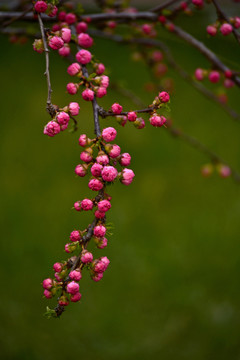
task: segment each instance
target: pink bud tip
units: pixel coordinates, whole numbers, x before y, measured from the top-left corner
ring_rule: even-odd
[[[83,50],[81,50],[76,54],[76,58],[79,63],[84,64],[84,65],[89,63],[90,62],[92,57],[91,53],[87,50],[81,49]]]
[[[46,2],[44,1],[37,1],[34,6],[35,11],[39,13],[44,13],[47,9],[48,6]]]
[[[102,171],[102,176],[103,180],[109,182],[113,182],[116,177],[117,177],[118,173],[117,169],[112,166],[104,166],[104,167]]]
[[[71,281],[71,282],[67,284],[67,292],[73,295],[76,294],[79,290],[79,284],[74,281]]]
[[[93,257],[92,253],[87,251],[88,250],[84,250],[83,252],[82,250],[81,259],[82,263],[91,263],[93,261]]]
[[[164,92],[160,92],[158,96],[161,102],[165,103],[169,102],[170,98],[170,97],[168,93],[163,91]]]
[[[88,34],[84,33],[80,33],[80,35],[78,35],[78,44],[82,47],[86,48],[90,48],[93,44],[93,40]]]
[[[104,141],[110,142],[114,140],[116,138],[117,132],[113,127],[109,127],[104,129],[103,128],[102,134],[102,138],[103,136]]]
[[[116,103],[114,103],[111,107],[113,113],[116,114],[120,114],[122,111],[122,106],[120,104]]]

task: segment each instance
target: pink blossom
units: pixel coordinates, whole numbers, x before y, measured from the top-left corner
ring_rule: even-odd
[[[39,13],[44,13],[47,9],[48,6],[46,2],[44,1],[37,1],[34,6],[35,11]]]
[[[114,140],[116,138],[117,132],[114,127],[107,127],[109,128],[104,128],[102,132],[102,136],[104,140],[105,141],[110,142]]]
[[[72,295],[70,299],[71,299],[71,302],[76,302],[80,301],[81,297],[82,297],[81,293],[77,292],[76,294]]]
[[[226,78],[232,78],[233,74],[231,70],[230,71],[229,69],[225,71],[224,74]]]
[[[52,27],[52,32],[60,31],[61,30],[61,26],[58,24],[54,24]]]
[[[55,17],[57,14],[58,10],[57,6],[53,5],[55,6],[52,5],[52,6],[49,11],[49,8],[47,14],[49,17]]]
[[[49,290],[45,289],[43,293],[44,295],[47,299],[51,299],[52,298],[52,294]]]
[[[106,229],[105,226],[102,225],[98,225],[94,227],[94,236],[98,237],[99,238],[104,237],[106,233]]]
[[[230,176],[231,174],[231,170],[228,166],[224,165],[221,165],[219,168],[219,173],[222,178],[226,178]]]
[[[163,126],[166,121],[166,118],[162,116],[155,115],[153,116],[149,119],[149,120],[151,124],[152,125],[156,127],[160,127]]]
[[[214,70],[210,72],[209,75],[209,80],[213,83],[217,83],[220,79],[220,73],[218,71],[214,71]]]
[[[129,153],[123,153],[121,156],[119,161],[122,166],[126,166],[130,165],[131,159],[131,157]]]
[[[106,212],[111,208],[111,204],[110,201],[106,200],[102,200],[98,202],[97,207],[98,205],[98,210],[102,212]]]
[[[119,124],[123,127],[126,125],[127,121],[127,116],[116,116],[116,119]]]
[[[81,262],[85,264],[86,263],[91,263],[93,261],[93,257],[92,253],[87,251],[88,250],[83,250],[81,256]]]
[[[208,34],[212,36],[215,36],[217,34],[217,30],[216,26],[210,25],[206,28]]]
[[[156,50],[156,52],[155,50],[152,54],[152,59],[156,62],[158,62],[162,60],[163,59],[163,55],[161,51]]]
[[[142,27],[142,31],[147,35],[149,35],[152,31],[152,25],[148,24],[143,24]]]
[[[53,267],[54,271],[58,273],[60,273],[62,270],[62,265],[58,262],[54,264]]]
[[[70,253],[71,252],[70,245],[71,244],[65,244],[65,251],[66,253]]]
[[[57,50],[61,48],[64,44],[64,42],[61,37],[57,36],[52,36],[54,37],[50,37],[49,44],[49,45],[53,50]]]
[[[82,93],[82,98],[87,101],[92,101],[94,98],[94,91],[91,90],[87,88],[88,89],[85,89]]]
[[[44,289],[50,290],[52,288],[53,284],[53,282],[51,278],[46,278],[48,279],[44,279],[42,285]]]
[[[44,50],[43,42],[42,39],[35,39],[33,45],[34,52],[35,51],[39,53],[42,53]]]
[[[70,48],[68,44],[64,44],[64,46],[58,50],[59,55],[63,57],[67,57],[70,53]]]
[[[80,106],[79,105],[77,102],[71,102],[68,107],[69,111],[72,116],[77,116],[79,113]]]
[[[110,29],[112,29],[116,28],[117,24],[115,21],[109,21],[108,20],[107,25]]]
[[[103,277],[103,273],[97,273],[99,274],[94,274],[94,276],[92,276],[92,280],[96,282],[100,281]]]
[[[125,185],[128,185],[132,183],[130,182],[132,182],[135,175],[133,171],[130,169],[126,168],[124,169],[123,169],[121,182]]]
[[[108,243],[108,241],[105,237],[100,239],[99,240],[97,247],[100,249],[102,249],[106,247]]]
[[[73,63],[68,67],[67,71],[69,75],[74,76],[78,74],[80,72],[81,68],[80,64],[78,63]]]
[[[55,272],[54,277],[55,275],[56,280],[60,282],[62,280],[58,272]]]
[[[107,165],[109,162],[109,157],[105,154],[97,156],[96,160],[98,164],[105,165]]]
[[[79,241],[81,238],[80,232],[76,230],[75,230],[71,232],[70,236],[70,240],[73,242]]]
[[[76,211],[81,211],[81,203],[82,202],[78,201],[74,203],[74,207]]]
[[[76,54],[76,58],[79,63],[84,64],[84,65],[89,63],[91,61],[92,57],[91,53],[87,50],[82,49]]]
[[[233,29],[232,25],[227,23],[225,23],[221,25],[220,29],[221,33],[225,36],[229,35],[232,31]]]
[[[119,146],[115,144],[114,144],[109,152],[109,156],[112,158],[115,158],[119,156],[121,152],[121,150]]]
[[[88,186],[91,190],[96,191],[98,191],[102,189],[103,187],[103,185],[101,181],[97,179],[91,179],[89,182]]]
[[[67,292],[74,295],[75,294],[79,291],[79,284],[74,281],[72,281],[68,283],[67,286]]]
[[[87,172],[84,167],[80,164],[76,166],[75,171],[76,175],[81,176],[79,177],[83,177],[85,176]]]
[[[169,102],[170,98],[169,94],[167,92],[163,91],[164,92],[160,92],[158,96],[161,102],[165,103]]]
[[[61,36],[62,38],[65,43],[69,43],[71,40],[71,30],[68,28],[63,28],[61,31]]]
[[[197,68],[195,71],[195,77],[198,81],[202,81],[204,78],[204,70],[200,68]]]
[[[88,25],[84,22],[79,22],[76,26],[76,30],[78,34],[83,33],[85,33],[87,31]]]
[[[105,270],[105,266],[104,262],[103,262],[100,260],[99,260],[94,264],[93,271],[96,273],[103,273]]]
[[[137,116],[137,114],[133,111],[132,111],[127,114],[127,118],[130,122],[134,122],[136,120]]]
[[[76,22],[77,20],[76,15],[72,13],[68,13],[67,15],[66,13],[65,20],[69,25],[70,25]]]
[[[69,304],[69,302],[66,296],[61,296],[59,300],[58,299],[58,304],[61,306],[68,306]]]
[[[78,36],[78,44],[82,47],[86,48],[90,48],[93,44],[93,40],[88,34],[84,33],[80,33]]]
[[[61,11],[60,13],[59,11],[58,18],[60,21],[65,21],[66,13],[65,11]]]
[[[240,17],[235,17],[234,20],[235,21],[234,24],[235,28],[237,28],[237,30],[240,26]]]
[[[77,84],[72,83],[68,83],[66,89],[67,87],[67,91],[68,93],[73,95],[77,93],[78,89],[78,88]]]
[[[91,210],[92,210],[93,206],[93,202],[89,199],[83,199],[81,203],[81,206],[82,210],[86,211]]]
[[[107,92],[106,88],[102,87],[99,87],[96,93],[96,96],[99,98],[101,98],[107,94]]]
[[[116,114],[120,114],[122,111],[122,106],[120,104],[116,103],[114,103],[111,107],[113,113]]]
[[[104,64],[100,63],[98,65],[97,63],[96,70],[96,74],[98,75],[102,75],[104,73],[105,69],[105,68]]]
[[[234,86],[235,84],[233,80],[232,82],[232,80],[227,78],[227,79],[224,80],[224,85],[226,88],[230,88]]]
[[[44,134],[48,135],[48,136],[52,137],[59,133],[61,129],[60,130],[60,126],[57,122],[53,121],[51,121],[45,126],[44,130]]]
[[[74,270],[70,272],[69,275],[70,279],[73,280],[77,281],[77,282],[81,280],[82,276],[81,272],[78,270]]]
[[[81,160],[87,163],[91,162],[93,159],[91,155],[86,151],[82,151],[84,152],[81,152],[80,157]]]
[[[95,217],[99,219],[100,219],[104,218],[105,214],[105,212],[102,212],[98,210],[96,210],[95,213]]]
[[[143,118],[137,118],[135,122],[134,121],[134,126],[138,129],[143,129],[145,126],[145,122]]]
[[[117,177],[118,173],[117,169],[112,166],[104,166],[103,170],[102,171],[102,177],[104,181],[110,182],[115,181],[113,180]]]
[[[201,168],[201,172],[202,176],[206,177],[210,177],[208,176],[212,175],[213,171],[213,167],[212,164],[206,164]]]
[[[58,122],[60,125],[64,125],[68,124],[68,123],[70,119],[69,115],[65,112],[63,111],[59,113],[58,113],[56,117]]]
[[[107,88],[109,85],[109,77],[105,75],[102,75],[101,78],[101,86]]]
[[[82,134],[81,136],[80,134],[79,141],[79,145],[83,147],[87,147],[85,146],[89,145],[89,141],[87,140],[89,140],[86,134]]]
[[[98,177],[101,175],[101,170],[102,172],[103,166],[101,164],[97,163],[95,163],[91,168],[91,172],[93,176]]]
[[[110,263],[110,260],[105,256],[106,257],[101,257],[100,259],[103,264],[104,264],[105,268],[105,271],[107,269]]]
[[[200,7],[203,6],[203,0],[192,0],[192,3],[196,6]]]

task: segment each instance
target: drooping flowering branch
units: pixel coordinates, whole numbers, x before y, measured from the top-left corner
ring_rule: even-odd
[[[88,211],[94,211],[93,221],[83,229],[74,229],[70,235],[70,241],[65,246],[65,251],[70,257],[65,261],[55,263],[53,267],[55,273],[53,278],[48,278],[43,281],[44,293],[46,298],[57,297],[57,306],[53,309],[48,309],[47,316],[59,317],[70,302],[78,302],[81,298],[79,283],[84,273],[88,272],[94,281],[100,281],[110,262],[106,256],[94,259],[94,255],[88,250],[89,241],[94,241],[100,250],[106,247],[109,226],[106,221],[106,215],[111,207],[111,197],[107,192],[107,187],[118,180],[125,185],[130,185],[135,175],[129,167],[131,160],[130,154],[121,152],[120,145],[113,143],[118,133],[114,127],[106,127],[101,131],[99,118],[114,117],[122,127],[128,122],[133,124],[138,129],[142,129],[146,126],[146,117],[153,127],[165,127],[167,123],[170,134],[183,140],[207,155],[211,160],[213,164],[221,165],[220,175],[226,177],[231,174],[239,182],[239,175],[231,168],[225,164],[223,160],[196,139],[171,126],[161,111],[168,108],[169,96],[162,83],[160,91],[149,106],[141,109],[127,111],[116,101],[109,109],[105,109],[96,101],[106,95],[110,79],[105,74],[105,66],[97,61],[94,56],[89,50],[92,46],[94,41],[88,28],[89,23],[95,27],[95,35],[100,31],[113,40],[139,45],[150,46],[150,51],[144,49],[144,54],[148,64],[158,63],[158,74],[163,75],[167,69],[166,64],[162,63],[162,55],[159,51],[151,53],[153,46],[162,48],[169,64],[186,80],[205,95],[217,101],[213,93],[201,84],[192,79],[190,75],[175,62],[167,46],[154,38],[157,36],[157,26],[161,25],[174,36],[179,37],[202,53],[208,60],[213,69],[209,70],[197,69],[195,73],[196,80],[201,81],[207,76],[212,83],[217,83],[223,74],[226,78],[224,83],[229,87],[233,84],[240,86],[240,79],[237,72],[230,69],[222,62],[218,56],[201,42],[181,28],[173,23],[173,18],[182,12],[187,13],[190,1],[179,4],[178,0],[170,0],[148,11],[139,12],[132,8],[125,8],[121,1],[111,6],[105,1],[98,1],[104,12],[100,14],[94,14],[78,16],[73,7],[71,11],[67,8],[58,9],[54,1],[34,1],[34,13],[30,14],[26,12],[0,12],[0,19],[4,19],[5,25],[7,19],[21,19],[40,22],[41,39],[35,39],[33,46],[35,51],[45,54],[47,83],[48,87],[47,106],[51,119],[44,128],[44,134],[52,137],[67,129],[71,118],[74,122],[76,130],[77,118],[80,110],[79,97],[74,101],[63,107],[52,104],[49,64],[49,48],[58,52],[60,56],[73,60],[66,70],[73,79],[66,87],[68,93],[77,97],[81,91],[81,100],[91,102],[92,106],[95,137],[91,138],[84,134],[79,137],[79,145],[84,148],[80,155],[81,163],[76,166],[74,173],[80,177],[89,176],[88,188],[96,194],[74,202],[74,209],[79,212]],[[129,32],[126,39],[121,35],[113,34],[115,28],[123,23],[127,23],[129,27]],[[226,105],[221,105],[233,118],[238,119],[239,115]],[[54,21],[52,28],[46,31],[43,23],[46,20]],[[192,4],[199,9],[203,6],[203,0],[192,0]],[[207,176],[211,170],[209,166],[203,169],[203,174]],[[224,36],[228,31],[226,25],[220,30]],[[176,3],[177,7],[170,11],[167,9]],[[234,25],[237,29],[238,21],[235,17]],[[147,20],[148,23],[141,24],[141,20]],[[6,27],[4,33],[10,30]]]

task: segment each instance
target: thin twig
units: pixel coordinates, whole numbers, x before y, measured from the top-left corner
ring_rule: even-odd
[[[92,35],[108,39],[120,43],[140,44],[141,45],[152,46],[160,48],[163,51],[170,66],[179,73],[180,76],[188,82],[200,92],[208,99],[210,99],[217,103],[226,113],[236,121],[240,121],[240,115],[236,111],[226,104],[220,101],[220,100],[215,94],[200,83],[193,80],[191,76],[179,65],[175,62],[174,58],[169,49],[163,42],[158,40],[145,38],[124,38],[120,35],[115,35],[109,34],[99,30],[92,30],[88,30]]]
[[[167,8],[175,3],[179,1],[180,0],[169,0],[160,5],[150,9],[149,11],[152,12],[160,13],[162,10]]]
[[[14,22],[19,20],[23,18],[24,18],[24,16],[32,10],[32,6],[30,7],[29,7],[24,11],[17,16],[10,18],[9,20],[4,22],[1,27],[4,28],[8,26]]]
[[[45,31],[43,23],[41,16],[41,14],[38,14],[38,19],[40,27],[41,33],[42,38],[44,47],[46,64],[46,70],[44,74],[46,76],[47,80],[48,91],[47,102],[47,106],[46,108],[49,113],[52,117],[55,115],[56,111],[51,101],[51,95],[52,91],[50,78],[49,63],[49,51],[46,38]]]

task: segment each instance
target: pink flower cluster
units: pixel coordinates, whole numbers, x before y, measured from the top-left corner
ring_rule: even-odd
[[[196,80],[200,81],[204,80],[204,78],[208,77],[209,81],[212,83],[219,83],[219,82],[221,79],[221,74],[219,71],[215,70],[213,70],[209,71],[201,68],[197,68],[195,71],[195,76]],[[226,70],[224,74],[223,74],[224,79],[223,84],[225,88],[230,88],[234,86],[234,83],[232,79],[233,74],[230,70]]]
[[[226,22],[220,25],[217,23],[212,25],[208,25],[206,29],[207,33],[211,36],[216,36],[218,31],[219,30],[223,36],[226,36],[232,33],[233,29],[233,26],[229,23]],[[240,25],[240,18],[235,17],[234,25],[237,29]]]
[[[67,129],[69,124],[70,116],[75,116],[79,114],[80,105],[76,102],[72,102],[65,108],[63,108],[67,111],[61,111],[57,112],[55,118],[49,122],[47,124],[44,128],[44,134],[49,136],[52,137],[59,133],[61,131],[63,131]]]

